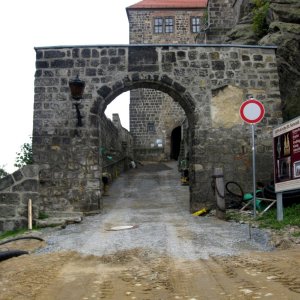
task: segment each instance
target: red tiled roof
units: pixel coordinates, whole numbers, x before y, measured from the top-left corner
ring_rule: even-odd
[[[206,8],[208,0],[143,0],[131,6],[127,7],[127,8],[131,9],[131,8],[135,9],[152,8],[158,8],[162,9],[163,8]]]

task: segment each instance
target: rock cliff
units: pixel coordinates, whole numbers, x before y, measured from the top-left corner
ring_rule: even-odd
[[[280,88],[282,100],[282,107],[284,122],[300,115],[300,0],[281,0],[259,1],[262,2],[269,2],[266,14],[264,18],[266,32],[262,34],[255,32],[253,26],[256,7],[253,0],[243,0],[237,25],[227,34],[226,42],[229,43],[255,45],[275,45],[278,47],[277,52],[278,70],[280,78]]]

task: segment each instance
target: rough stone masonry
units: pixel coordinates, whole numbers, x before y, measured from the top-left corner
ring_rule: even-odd
[[[282,123],[277,67],[274,47],[266,47],[225,45],[219,46],[211,45],[157,45],[119,46],[99,45],[97,46],[76,46],[36,48],[35,100],[34,105],[33,150],[35,164],[41,165],[39,191],[40,197],[45,205],[53,206],[63,211],[89,211],[98,209],[101,197],[100,188],[100,176],[103,165],[100,150],[102,142],[100,121],[107,105],[122,93],[132,89],[149,88],[167,93],[183,108],[189,124],[190,138],[189,150],[191,167],[190,190],[190,207],[192,211],[212,204],[214,200],[211,184],[211,177],[215,167],[223,167],[226,181],[233,180],[238,182],[246,189],[251,186],[251,162],[250,127],[239,118],[239,107],[244,100],[251,96],[263,102],[266,110],[265,118],[257,127],[257,180],[268,181],[272,178],[272,144],[271,131],[273,126]],[[80,109],[83,116],[83,127],[76,127],[76,112],[71,99],[68,84],[77,74],[87,83]]]

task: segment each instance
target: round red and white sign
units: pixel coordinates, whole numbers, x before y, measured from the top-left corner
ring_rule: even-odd
[[[250,99],[242,103],[240,110],[240,115],[243,120],[248,123],[253,124],[259,123],[263,118],[265,113],[265,110],[263,104],[259,101],[255,99]]]

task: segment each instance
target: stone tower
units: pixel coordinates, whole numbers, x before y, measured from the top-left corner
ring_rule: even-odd
[[[223,32],[231,28],[233,24],[231,0],[188,0],[184,1],[174,0],[143,0],[126,8],[129,22],[130,44],[140,45],[141,44],[164,44],[167,48],[169,45],[180,44],[189,45],[193,44],[222,43]],[[139,160],[160,160],[177,159],[178,157],[182,132],[182,125],[185,120],[185,115],[183,109],[168,95],[156,90],[146,89],[141,88],[130,92],[130,131],[133,137],[135,158]],[[221,18],[221,12],[226,13],[227,18]],[[165,62],[164,68],[168,69],[168,62]],[[179,62],[178,67],[179,73],[181,66]]]

